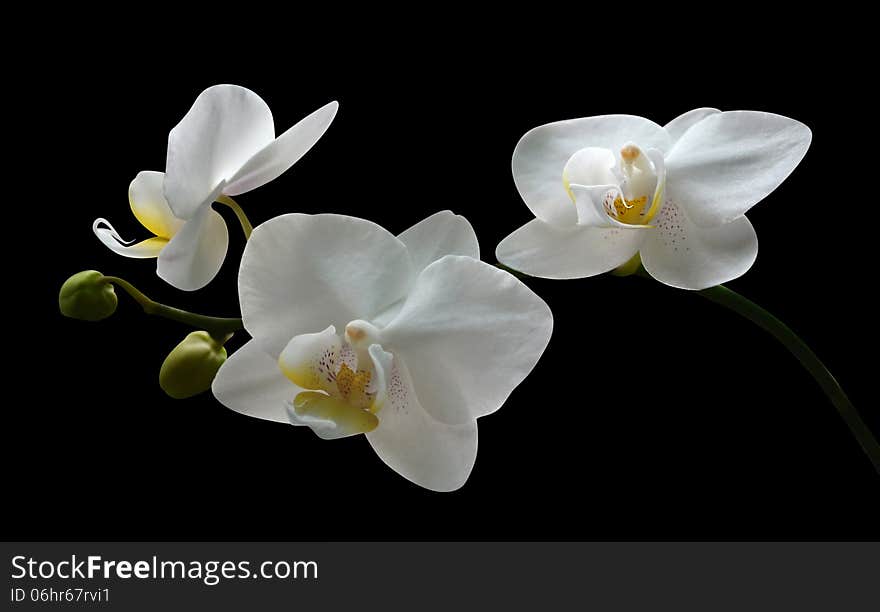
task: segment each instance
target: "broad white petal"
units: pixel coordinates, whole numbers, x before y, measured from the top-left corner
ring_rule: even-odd
[[[497,410],[534,367],[547,345],[552,331],[552,314],[544,301],[511,274],[473,258],[449,255],[431,264],[420,274],[400,311],[382,332],[382,346],[404,361],[409,369],[419,402],[433,418],[447,424],[460,424]]]
[[[563,183],[562,171],[573,154],[586,147],[596,147],[617,151],[625,144],[632,142],[643,148],[657,148],[663,151],[668,150],[671,143],[666,130],[648,119],[627,115],[605,115],[557,122],[537,127],[526,133],[515,147],[512,162],[513,177],[520,194],[529,208],[538,218],[555,225],[572,225],[577,218]]]
[[[412,280],[412,265],[405,244],[375,223],[352,217],[329,214],[316,215],[288,214],[267,221],[255,229],[244,250],[239,277],[239,294],[245,328],[272,353],[278,355],[291,337],[333,325],[341,330],[350,322],[358,319],[369,320],[405,295]]]
[[[169,134],[164,192],[168,204],[177,218],[188,219],[203,205],[213,200],[222,184],[237,173],[246,162],[274,140],[274,126],[271,111],[265,102],[253,92],[245,88],[232,85],[217,85],[207,89],[200,94],[190,110]]]
[[[749,111],[716,113],[706,117],[683,134],[667,157],[667,196],[685,209],[693,223],[702,226],[718,225],[736,219],[769,194],[791,173],[805,155],[811,140],[811,132],[804,124],[789,118],[769,113]]]
[[[212,209],[210,205],[206,205],[184,224],[158,256],[157,273],[161,278],[176,288],[187,291],[197,290],[208,284],[218,272],[225,258],[228,246],[228,229],[221,215]]]
[[[278,367],[277,360],[260,348],[257,342],[250,340],[232,354],[221,367],[212,383],[212,391],[217,400],[228,408],[249,416],[279,422],[288,423],[286,403],[292,400],[301,390],[287,379]]]
[[[647,230],[636,228],[613,228],[578,226],[567,228],[559,228],[536,219],[521,227],[501,241],[496,250],[496,256],[499,262],[513,269],[532,276],[555,279],[583,278],[607,272],[627,262],[638,251]]]
[[[143,226],[157,236],[162,238],[171,239],[185,222],[174,216],[163,194],[164,173],[152,171],[143,171],[138,173],[129,186],[129,202],[134,215]]]
[[[654,278],[673,287],[698,290],[717,285],[741,276],[751,267],[756,258],[758,246],[756,234],[749,220],[744,216],[723,225],[708,227],[699,227],[689,220],[683,209],[672,202],[667,202],[654,221],[655,230],[650,231],[640,251],[643,266]]]
[[[232,196],[247,192],[265,184],[276,178],[286,171],[317,143],[333,121],[339,105],[334,101],[316,110],[279,136],[247,161],[227,182],[223,189],[224,193]]]
[[[664,126],[669,134],[673,144],[678,141],[685,132],[708,116],[722,112],[719,109],[705,107],[695,109],[678,116]]]
[[[406,246],[412,259],[414,274],[418,274],[427,266],[446,255],[460,255],[480,259],[479,245],[475,232],[466,218],[446,210],[434,214],[411,227],[402,233],[398,237]]]
[[[443,424],[432,418],[419,403],[404,364],[395,358],[395,365],[391,370],[388,399],[379,413],[379,427],[365,435],[378,456],[393,470],[417,485],[439,492],[453,491],[461,487],[467,479],[475,462],[477,447],[477,422],[473,419],[458,425]]]
[[[154,237],[136,243],[124,240],[106,219],[100,218],[93,221],[93,231],[102,243],[116,253],[131,258],[152,258],[157,257],[162,249],[168,244],[168,240],[164,238]]]

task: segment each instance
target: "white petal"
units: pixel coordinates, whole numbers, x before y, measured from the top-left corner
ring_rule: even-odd
[[[251,335],[261,340],[266,348],[277,356],[291,337],[333,325],[341,331],[351,320],[369,320],[405,295],[412,279],[410,258],[403,243],[381,227],[368,221],[346,216],[327,214],[318,215],[288,214],[269,220],[255,229],[244,250],[239,277],[239,294],[245,327]]]
[[[552,315],[548,306],[534,293],[511,274],[473,258],[449,255],[428,266],[417,279],[401,310],[382,332],[382,346],[404,361],[411,374],[418,399],[432,417],[446,424],[460,424],[497,410],[534,367],[549,341],[552,329]]]
[[[317,143],[333,121],[339,105],[334,101],[318,109],[286,131],[247,161],[227,182],[223,189],[224,193],[232,196],[247,192],[265,184],[276,178],[286,171]]]
[[[511,268],[532,276],[555,279],[583,278],[607,272],[627,262],[638,251],[647,230],[636,228],[611,228],[580,226],[568,228],[558,228],[536,219],[516,230],[499,243],[495,253],[498,261]]]
[[[214,395],[224,406],[246,415],[268,420],[287,423],[286,403],[292,400],[300,390],[284,376],[278,366],[276,359],[260,348],[257,342],[250,340],[231,355],[221,367],[213,381],[212,390]]]
[[[265,102],[253,92],[245,88],[232,85],[217,85],[207,89],[200,94],[190,110],[169,134],[164,192],[171,209],[178,218],[189,219],[203,205],[212,201],[225,181],[235,175],[247,161],[274,140],[274,126],[271,112]]]
[[[379,427],[365,435],[378,456],[393,470],[417,485],[436,491],[446,492],[460,488],[468,478],[475,461],[477,449],[477,420],[471,420],[459,425],[449,425],[438,422],[429,415],[419,403],[413,390],[410,377],[403,364],[396,363],[390,377],[388,401],[379,413]]]
[[[138,173],[129,186],[129,202],[134,215],[143,226],[157,236],[167,239],[173,237],[183,224],[184,221],[174,216],[163,194],[164,173],[152,171],[143,171]]]
[[[197,290],[208,284],[218,272],[225,258],[228,246],[228,229],[222,217],[207,204],[184,224],[158,256],[157,273],[161,278],[176,288],[187,291]]]
[[[571,156],[585,147],[596,147],[617,151],[625,144],[632,142],[643,148],[656,148],[667,151],[671,143],[667,132],[660,126],[647,119],[626,115],[607,115],[556,122],[538,127],[526,133],[518,143],[513,154],[512,167],[514,180],[521,196],[535,216],[554,225],[572,225],[576,217],[563,183],[562,172]]]
[[[664,126],[672,140],[673,144],[678,141],[685,132],[708,116],[722,112],[717,109],[705,107],[692,110],[680,115],[668,123]]]
[[[683,209],[668,201],[653,222],[656,229],[649,232],[640,252],[643,265],[652,276],[663,283],[679,288],[699,290],[726,282],[742,275],[751,267],[756,258],[758,245],[756,234],[748,219],[741,217],[727,224],[706,228],[697,226],[688,219]]]
[[[684,208],[693,222],[701,226],[710,226],[728,222],[740,216],[773,191],[794,169],[805,155],[811,140],[811,132],[804,124],[789,118],[768,113],[749,111],[736,111],[709,115],[686,132],[666,157],[667,169],[667,196]]]
[[[102,243],[116,253],[131,258],[153,258],[158,256],[160,252],[168,243],[167,239],[155,237],[138,242],[124,240],[106,219],[100,218],[93,222],[93,231]]]
[[[414,274],[418,274],[427,266],[446,255],[460,255],[480,259],[480,254],[478,240],[472,227],[465,217],[457,215],[447,210],[436,213],[411,227],[402,233],[398,237],[406,246],[412,259]]]

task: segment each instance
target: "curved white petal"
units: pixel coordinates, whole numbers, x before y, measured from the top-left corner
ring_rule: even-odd
[[[301,390],[287,379],[278,367],[277,360],[260,348],[257,342],[250,340],[231,355],[221,367],[212,383],[212,391],[217,400],[228,408],[249,416],[279,422],[288,423],[286,403],[292,400]]]
[[[405,295],[411,282],[412,266],[406,247],[401,241],[379,226],[363,219],[331,214],[314,215],[288,214],[267,221],[255,229],[244,250],[239,277],[239,293],[245,329],[277,356],[291,337],[332,326],[343,330],[348,322],[359,319],[369,320]]]
[[[212,209],[209,205],[205,205],[189,220],[184,224],[158,256],[157,273],[164,280],[176,288],[187,291],[197,290],[208,284],[218,272],[225,258],[228,246],[228,229],[221,215]]]
[[[93,231],[100,241],[106,246],[116,253],[131,258],[152,258],[157,257],[162,249],[168,244],[168,240],[164,238],[154,237],[136,243],[124,240],[106,219],[100,218],[93,221]]]
[[[804,124],[789,118],[769,113],[750,111],[716,113],[706,117],[684,133],[667,156],[667,196],[684,208],[693,222],[701,226],[710,226],[728,222],[740,216],[773,191],[794,169],[805,155],[811,140],[811,132]]]
[[[497,410],[534,367],[547,345],[552,331],[552,314],[544,301],[511,274],[473,258],[449,255],[431,264],[418,277],[401,310],[382,332],[382,346],[404,361],[411,374],[418,399],[432,417],[446,424],[459,424]]]
[[[644,238],[646,230],[637,228],[614,228],[579,226],[568,228],[558,228],[536,219],[516,230],[499,243],[496,249],[496,256],[499,262],[513,269],[532,276],[555,279],[583,278],[607,272],[627,262],[638,250]]]
[[[404,364],[395,358],[395,363],[390,376],[388,400],[379,413],[379,427],[365,435],[378,456],[393,470],[417,485],[436,491],[445,492],[459,489],[467,479],[475,462],[477,449],[477,422],[473,419],[458,425],[443,424],[432,418],[419,403]]]
[[[332,123],[338,109],[338,102],[333,101],[315,111],[300,121],[254,155],[229,179],[223,189],[223,193],[233,196],[250,191],[275,179],[287,170],[315,145]]]
[[[174,216],[163,194],[164,173],[152,171],[143,171],[138,173],[129,186],[129,202],[134,215],[143,226],[157,236],[162,238],[171,239],[185,222]]]
[[[609,149],[594,147],[586,147],[577,151],[569,158],[564,167],[562,177],[565,185],[578,184],[589,186],[608,184],[617,184],[618,180],[612,170],[618,164],[615,154]]]
[[[188,219],[204,204],[209,203],[218,195],[218,189],[250,159],[274,140],[274,126],[271,111],[265,102],[255,93],[245,88],[233,85],[217,85],[204,90],[198,97],[190,110],[169,134],[164,189],[165,198],[177,218]]]
[[[722,112],[714,108],[705,107],[691,110],[677,117],[665,125],[664,127],[668,132],[673,144],[678,141],[685,132],[708,116]]]
[[[575,214],[563,183],[562,171],[573,154],[586,147],[596,147],[617,151],[628,142],[634,142],[643,148],[655,148],[665,151],[669,149],[671,142],[665,129],[648,119],[627,115],[605,115],[557,122],[537,127],[527,132],[517,144],[513,154],[512,165],[514,181],[521,196],[530,209],[538,218],[555,225],[572,225],[575,221]]]
[[[757,237],[749,220],[744,216],[723,225],[708,227],[699,227],[690,221],[682,208],[671,202],[667,202],[654,221],[655,230],[650,231],[640,251],[643,266],[655,279],[674,287],[697,290],[717,285],[741,276],[751,267],[756,258],[758,246]]]
[[[472,227],[465,217],[452,213],[449,209],[430,216],[401,233],[398,237],[406,246],[412,259],[414,274],[417,275],[427,266],[446,255],[460,255],[480,259],[480,253],[478,239]]]

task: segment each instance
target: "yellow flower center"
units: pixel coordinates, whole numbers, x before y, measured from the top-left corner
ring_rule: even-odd
[[[645,205],[647,201],[647,196],[643,195],[635,198],[625,199],[618,195],[612,202],[606,201],[604,205],[607,213],[615,217],[618,221],[628,224],[643,224],[646,222],[643,214]]]
[[[369,432],[376,428],[379,422],[377,415],[385,394],[378,391],[383,379],[378,377],[379,385],[371,385],[375,378],[372,361],[367,352],[340,339],[332,329],[318,334],[307,334],[293,339],[279,359],[279,367],[288,379],[302,389],[293,399],[292,409],[300,419],[331,422],[337,432],[346,435]],[[359,325],[352,325],[352,331],[355,337],[360,329]]]

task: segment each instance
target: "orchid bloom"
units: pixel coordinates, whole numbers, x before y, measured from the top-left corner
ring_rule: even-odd
[[[547,305],[513,275],[480,261],[477,238],[467,220],[448,211],[434,214],[397,237],[369,221],[345,216],[290,214],[273,219],[256,228],[245,249],[239,274],[239,291],[244,328],[254,337],[225,361],[213,384],[216,399],[231,409],[252,416],[311,428],[321,438],[334,439],[363,433],[383,462],[412,482],[435,491],[451,491],[463,485],[473,467],[477,446],[477,418],[495,412],[531,371],[549,342],[553,318]]]
[[[224,219],[210,206],[214,201],[248,192],[278,177],[303,156],[320,138],[332,122],[338,107],[335,101],[321,107],[276,138],[272,114],[267,104],[255,93],[245,88],[232,85],[217,85],[203,91],[185,116],[169,135],[165,172],[140,172],[131,184],[129,191],[130,204],[136,219],[155,236],[136,243],[124,240],[105,219],[95,220],[93,231],[105,245],[118,254],[135,258],[157,258],[157,274],[170,284],[180,289],[190,291],[202,288],[217,274],[225,258],[228,245],[228,232]]]
[[[588,277],[620,268],[634,270],[640,261],[650,275],[669,286],[699,290],[742,276],[752,265],[757,255],[757,236],[745,213],[774,190],[797,166],[809,147],[812,132],[802,123],[779,115],[750,111],[723,112],[703,107],[684,114],[663,127],[641,117],[625,115],[596,116],[548,124],[532,129],[517,143],[511,164],[517,189],[536,219],[519,228],[497,245],[497,260],[516,270],[535,276],[560,279]]]

